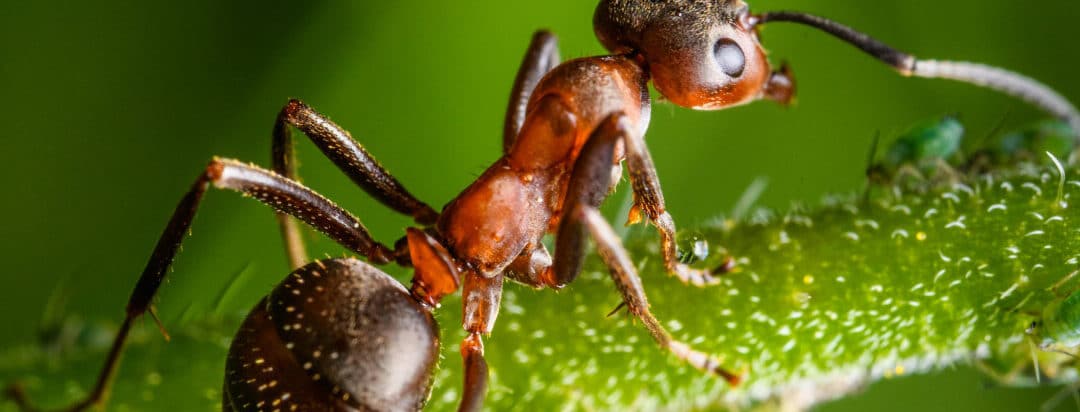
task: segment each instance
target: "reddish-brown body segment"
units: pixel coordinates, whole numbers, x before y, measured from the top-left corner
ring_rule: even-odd
[[[558,227],[571,169],[588,137],[603,119],[614,113],[624,113],[642,136],[649,121],[649,101],[647,97],[647,78],[638,64],[628,57],[614,56],[573,60],[558,66],[543,79],[534,91],[527,110],[528,115],[514,145],[480,177],[445,207],[438,222],[438,228],[456,257],[486,277],[496,276],[519,256],[530,257],[545,233],[552,232]],[[617,155],[616,162],[622,162],[622,157]]]

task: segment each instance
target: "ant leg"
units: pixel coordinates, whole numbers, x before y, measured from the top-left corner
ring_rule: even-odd
[[[482,338],[480,333],[470,333],[461,343],[461,352],[464,364],[464,391],[458,408],[458,412],[477,412],[483,410],[483,403],[487,389],[488,369],[484,354]]]
[[[674,275],[684,283],[702,286],[719,282],[708,270],[694,269],[679,261],[676,240],[676,229],[672,218],[665,208],[665,203],[656,170],[643,138],[629,131],[625,136],[627,167],[632,185],[635,203],[628,220],[630,224],[637,223],[640,219],[640,214],[644,213],[657,229],[661,238],[661,251],[667,272]],[[719,274],[724,273],[731,269],[729,261],[714,270]]]
[[[296,127],[309,137],[316,146],[353,181],[371,195],[394,210],[413,217],[418,223],[426,225],[434,223],[438,215],[432,208],[414,197],[357,142],[353,139],[349,133],[299,100],[293,98],[282,110],[275,125],[273,146],[274,158],[274,169],[291,179],[295,178],[296,171],[291,136],[286,126],[290,125]]]
[[[585,144],[574,167],[565,200],[564,211],[557,235],[552,279],[546,282],[556,288],[572,281],[580,271],[585,251],[585,238],[591,234],[595,241],[600,255],[610,269],[611,276],[631,313],[642,321],[658,344],[679,358],[699,369],[722,377],[733,385],[739,383],[740,377],[722,368],[716,360],[680,341],[674,340],[652,315],[639,277],[629,257],[615,233],[599,214],[597,207],[607,194],[619,142],[631,133],[632,126],[622,113],[609,116],[596,129]]]
[[[642,141],[634,136],[634,130],[627,117],[620,112],[609,116],[595,129],[582,148],[569,181],[561,222],[557,234],[553,273],[545,282],[554,287],[560,287],[571,282],[580,271],[584,257],[585,228],[569,215],[580,205],[597,208],[609,192],[618,154],[625,151],[630,175],[634,188],[635,205],[630,218],[630,223],[636,222],[643,211],[656,226],[661,236],[661,246],[665,267],[685,283],[704,285],[717,281],[708,272],[691,268],[678,260],[677,255],[674,224],[670,216],[664,209],[663,197],[650,156]]]
[[[597,209],[581,204],[572,217],[585,225],[595,241],[599,255],[610,269],[610,274],[630,313],[639,318],[659,345],[672,353],[678,358],[700,370],[724,378],[732,387],[739,384],[741,377],[723,368],[717,360],[709,355],[691,348],[688,344],[674,339],[650,312],[643,286],[631,260],[611,226],[605,221]]]
[[[394,250],[374,240],[357,218],[328,199],[297,182],[256,166],[229,159],[213,159],[207,172],[216,188],[233,190],[254,198],[273,208],[280,213],[286,213],[301,220],[348,249],[365,257],[374,264],[387,264],[398,258]]]
[[[464,363],[465,375],[463,395],[459,407],[460,412],[481,410],[486,393],[488,377],[488,369],[484,354],[482,335],[490,334],[494,325],[500,305],[504,277],[500,274],[489,279],[470,270],[466,277],[462,294],[463,306],[463,326],[469,334],[461,343],[461,352]]]
[[[534,34],[518,72],[512,89],[504,123],[503,144],[504,153],[509,153],[525,120],[528,104],[533,91],[544,75],[559,64],[560,60],[556,36],[547,30],[539,30]]]
[[[279,211],[299,218],[344,246],[378,263],[387,263],[395,259],[393,250],[374,241],[357,219],[327,199],[296,182],[282,177],[270,171],[233,160],[215,158],[182,198],[157,243],[145,268],[134,288],[128,302],[123,323],[117,333],[93,390],[85,399],[69,407],[65,411],[81,411],[101,403],[107,395],[133,321],[149,311],[167,340],[167,335],[151,304],[189,229],[207,188],[211,183],[217,188],[234,190],[256,199]],[[10,385],[5,393],[24,411],[34,410],[19,385]]]
[[[552,267],[541,277],[545,284],[555,288],[560,288],[573,281],[580,273],[585,255],[586,230],[582,225],[580,219],[575,219],[571,214],[580,205],[597,208],[607,196],[611,187],[612,175],[616,159],[615,153],[619,148],[619,144],[631,130],[628,118],[620,112],[609,116],[599,124],[584,144],[574,165],[568,185],[556,238],[556,246]]]
[[[425,225],[433,224],[439,215],[436,211],[413,196],[357,142],[343,129],[299,100],[293,98],[279,113],[273,131],[272,155],[274,171],[291,180],[298,180],[290,126],[298,128],[341,170],[355,183],[382,203],[394,210],[413,217],[416,222]],[[278,217],[290,262],[294,268],[302,266],[307,258],[298,226],[284,214],[279,213]]]
[[[552,265],[552,259],[546,247],[543,243],[539,243],[531,248],[528,247],[511,262],[503,272],[505,276],[524,285],[536,288],[542,288],[545,284],[544,274]]]

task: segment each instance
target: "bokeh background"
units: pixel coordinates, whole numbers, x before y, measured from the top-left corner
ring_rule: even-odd
[[[269,165],[270,131],[276,113],[289,97],[300,97],[348,129],[416,195],[436,206],[450,199],[499,155],[503,111],[516,69],[532,31],[545,26],[558,34],[564,59],[603,53],[591,30],[592,0],[435,2],[225,2],[196,0],[185,2],[3,2],[0,6],[0,200],[0,325],[0,349],[33,340],[46,300],[62,279],[73,292],[64,309],[87,319],[119,319],[128,295],[177,199],[214,154]],[[649,141],[670,209],[681,227],[691,227],[729,210],[742,191],[758,176],[770,181],[758,204],[783,209],[795,201],[813,202],[825,193],[860,190],[870,140],[878,130],[886,140],[917,121],[955,112],[969,127],[969,142],[987,134],[1003,117],[1007,128],[1042,116],[1020,102],[970,86],[943,81],[904,79],[847,46],[804,27],[779,24],[766,27],[762,38],[774,61],[789,60],[799,81],[798,103],[787,109],[766,102],[720,112],[696,112],[661,103],[654,108]],[[873,2],[854,0],[765,0],[752,3],[756,10],[795,9],[822,14],[854,26],[920,56],[979,61],[1014,69],[1046,82],[1074,101],[1080,100],[1080,78],[1077,74],[1080,3],[1074,0],[1014,1],[960,0]],[[189,308],[208,308],[233,273],[249,265],[260,288],[247,288],[227,302],[235,310],[246,309],[282,277],[287,267],[271,212],[230,193],[210,192],[159,303],[166,320]],[[973,371],[961,370],[876,384],[864,394],[824,406],[821,411],[877,410],[1034,410],[1059,389],[989,389]],[[349,183],[308,141],[298,140],[304,181],[358,215],[378,238],[392,243],[409,221],[383,208]],[[312,255],[340,255],[341,249],[323,238],[311,236]]]

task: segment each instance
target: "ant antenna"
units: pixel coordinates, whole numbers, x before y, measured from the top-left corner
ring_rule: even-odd
[[[1080,112],[1065,98],[1047,86],[1027,76],[999,68],[982,64],[968,62],[935,60],[921,60],[910,54],[903,52],[852,28],[826,18],[799,12],[779,11],[763,13],[757,17],[755,24],[774,22],[789,22],[803,24],[823,31],[858,48],[877,59],[889,65],[906,77],[949,79],[968,83],[992,89],[1023,100],[1067,121],[1077,135],[1077,141],[1080,141]]]

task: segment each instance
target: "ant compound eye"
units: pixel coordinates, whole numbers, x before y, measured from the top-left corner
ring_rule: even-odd
[[[744,70],[746,61],[745,54],[739,45],[733,40],[729,38],[725,38],[718,41],[714,49],[715,58],[723,72],[729,76],[735,78],[741,76]]]

